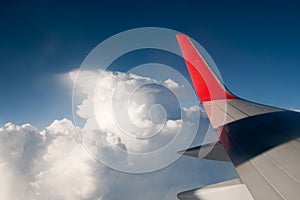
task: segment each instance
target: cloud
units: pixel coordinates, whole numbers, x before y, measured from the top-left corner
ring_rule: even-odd
[[[187,125],[183,122],[182,115],[187,117],[192,110],[188,108],[181,108],[182,100],[180,98],[180,91],[185,87],[170,79],[160,82],[153,79],[132,74],[119,73],[107,71],[80,71],[80,75],[75,82],[78,87],[76,94],[85,95],[82,101],[79,101],[75,111],[79,117],[86,120],[83,128],[90,131],[99,129],[106,130],[116,135],[125,144],[127,144],[127,149],[132,152],[142,152],[152,147],[153,143],[149,143],[150,139],[136,142],[136,138],[148,138],[161,132],[164,138],[160,138],[160,143],[164,145],[161,141],[169,141],[173,138],[171,133],[176,134],[173,129],[169,129],[171,124],[178,126],[172,128],[178,129]],[[194,107],[193,129],[198,127],[197,120],[199,120],[199,115],[201,111],[198,107]],[[74,79],[76,71],[70,72],[70,78]],[[165,87],[170,85],[173,87]]]
[[[40,132],[33,126],[28,124],[19,126],[9,123],[0,129],[1,161],[0,176],[5,178],[5,182],[2,178],[1,183],[5,185],[7,193],[0,193],[1,199],[85,199],[93,190],[93,177],[87,176],[92,170],[89,164],[90,157],[83,151],[78,139],[74,133],[74,127],[71,121],[64,119],[60,121],[54,121],[51,125]]]
[[[41,130],[30,124],[19,126],[9,123],[0,128],[0,189],[0,199],[31,199],[56,200],[60,199],[73,200],[95,200],[134,199],[164,199],[168,200],[175,199],[178,192],[226,179],[235,176],[231,164],[184,157],[177,160],[171,165],[157,171],[141,174],[124,173],[110,168],[95,159],[95,155],[104,157],[108,159],[115,158],[121,164],[125,166],[132,164],[131,156],[132,152],[141,154],[158,150],[171,142],[180,129],[187,136],[194,127],[190,125],[197,122],[197,116],[201,111],[198,106],[186,108],[180,108],[175,86],[170,92],[166,87],[166,81],[160,81],[131,74],[117,73],[105,71],[83,71],[81,76],[76,82],[79,89],[75,95],[77,103],[75,109],[76,113],[84,122],[82,126],[74,125],[69,119],[56,120],[50,125]],[[200,117],[200,133],[205,133],[208,126],[207,118]],[[199,133],[193,144],[198,144],[203,141],[204,135]],[[102,74],[103,81],[101,87],[95,87],[99,80],[99,73]],[[145,159],[143,165],[151,166],[154,160]],[[82,140],[89,144],[89,151],[81,144]],[[75,80],[76,76],[74,71],[68,75]],[[175,81],[169,80],[169,84],[176,86]],[[179,90],[185,86],[178,86]],[[145,139],[136,139],[143,136]],[[121,154],[120,149],[125,153]]]
[[[168,79],[164,81],[164,84],[168,85],[167,86],[167,87],[172,88],[179,88],[180,87],[179,84],[174,81],[170,79]]]

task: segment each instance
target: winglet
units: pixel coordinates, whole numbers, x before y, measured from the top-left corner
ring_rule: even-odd
[[[195,47],[190,39],[186,35],[182,34],[177,34],[176,36],[181,50],[187,66],[189,73],[195,88],[196,92],[200,99],[200,104],[206,101],[210,101],[220,99],[233,99],[238,98],[232,94],[226,89],[222,83],[217,77],[199,52]]]

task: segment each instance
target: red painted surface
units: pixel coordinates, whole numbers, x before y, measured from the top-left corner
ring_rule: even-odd
[[[222,84],[218,80],[210,69],[208,65],[194,46],[188,37],[188,36],[181,34],[177,34],[176,36],[184,58],[191,78],[193,82],[196,92],[202,102],[220,99],[233,99],[237,97],[228,92]]]

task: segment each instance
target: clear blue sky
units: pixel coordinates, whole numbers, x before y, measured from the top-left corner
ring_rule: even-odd
[[[71,119],[71,93],[69,88],[65,88],[52,77],[56,74],[63,73],[78,68],[85,57],[95,46],[108,37],[125,30],[140,27],[150,26],[170,28],[186,34],[192,37],[205,47],[216,63],[228,88],[234,93],[244,98],[275,106],[290,108],[300,108],[300,49],[300,5],[296,3],[279,2],[243,1],[175,1],[161,1],[150,1],[146,3],[142,1],[111,1],[101,2],[91,1],[83,3],[54,1],[33,1],[29,2],[1,1],[0,6],[0,89],[1,93],[0,116],[0,125],[9,121],[19,124],[28,122],[41,127],[49,124],[55,119],[66,117]]]

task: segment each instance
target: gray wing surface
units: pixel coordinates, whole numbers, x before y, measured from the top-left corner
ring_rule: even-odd
[[[236,168],[242,183],[246,184],[254,199],[274,200],[277,199],[300,199],[300,131],[300,113],[261,105],[238,99],[226,100],[226,108],[219,106],[225,104],[218,101],[209,103],[219,108],[224,109],[225,120],[229,115],[231,119],[223,125],[215,127],[220,137],[224,147]],[[204,107],[208,106],[204,102]]]

